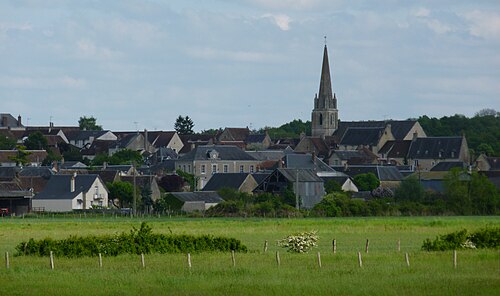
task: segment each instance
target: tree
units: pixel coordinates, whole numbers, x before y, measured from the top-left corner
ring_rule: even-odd
[[[41,132],[37,131],[35,132],[30,134],[24,142],[24,146],[25,146],[27,150],[48,150],[48,143],[47,139]]]
[[[395,192],[395,199],[398,201],[406,201],[421,202],[424,198],[425,194],[424,190],[417,177],[412,176],[403,180],[400,185]]]
[[[78,121],[80,129],[81,130],[86,130],[99,131],[103,130],[102,127],[103,126],[97,125],[97,119],[92,116],[88,117],[84,116],[82,117],[80,117],[79,121]]]
[[[139,151],[136,151],[128,149],[123,149],[113,154],[109,159],[109,164],[115,165],[130,164],[142,164],[144,160],[142,155],[141,155]]]
[[[30,162],[29,161],[28,157],[31,153],[26,151],[26,147],[21,145],[17,145],[16,148],[17,152],[15,156],[13,156],[9,157],[9,159],[15,162],[17,167],[18,166],[20,165],[23,166]]]
[[[492,116],[497,116],[498,114],[498,112],[494,109],[488,108],[484,108],[486,109],[482,109],[475,113],[475,117]]]
[[[193,130],[194,124],[192,120],[189,116],[184,117],[180,115],[179,116],[176,120],[174,127],[174,128],[178,133],[182,135],[187,135],[192,134],[195,132]]]
[[[148,213],[149,213],[153,205],[152,195],[152,191],[149,184],[146,184],[141,190],[141,208],[147,212]]]
[[[16,141],[6,136],[2,135],[0,135],[0,150],[11,150],[15,148],[16,146]]]
[[[372,173],[367,173],[365,174],[360,174],[355,176],[353,181],[360,191],[371,191],[376,188],[380,185],[380,182],[376,176]]]
[[[494,150],[491,146],[491,145],[485,143],[481,143],[476,149],[476,152],[479,154],[484,154],[488,156],[492,156],[494,154]]]
[[[130,207],[131,203],[133,200],[133,185],[127,182],[117,181],[113,182],[107,183],[107,185],[109,192],[109,198],[114,201],[114,200],[118,200],[119,201],[119,205],[121,208],[126,207]]]
[[[341,192],[342,190],[341,184],[332,179],[331,179],[326,182],[324,188],[325,186],[325,191],[328,195],[329,194],[333,192]]]

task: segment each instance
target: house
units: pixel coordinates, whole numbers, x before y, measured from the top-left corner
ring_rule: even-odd
[[[416,166],[419,170],[428,171],[439,162],[446,161],[460,162],[469,163],[469,151],[465,137],[431,137],[419,138],[417,137],[412,140],[407,157],[408,163]]]
[[[151,191],[151,199],[154,201],[159,200],[161,196],[161,194],[156,178],[156,176],[150,175],[137,175],[139,176],[135,176],[135,183],[140,193],[144,188],[149,188]],[[133,185],[134,183],[134,176],[120,176],[119,179],[123,182],[127,182]]]
[[[32,206],[34,210],[53,212],[66,212],[74,210],[80,210],[91,209],[94,207],[108,207],[108,190],[101,178],[97,175],[83,174],[74,174],[72,175],[56,175],[52,176],[43,191],[35,195],[32,201]]]
[[[252,174],[246,173],[215,173],[210,179],[204,187],[202,191],[217,191],[223,188],[229,188],[234,189],[240,192],[252,193],[252,192],[258,185]]]
[[[344,173],[348,175],[353,178],[360,174],[373,173],[377,178],[380,182],[380,186],[385,188],[394,189],[398,187],[403,179],[403,176],[395,166],[368,165],[353,165],[345,167],[334,167],[335,169]]]
[[[77,131],[69,131],[65,133],[68,140],[70,144],[79,148],[90,147],[92,143],[96,140],[107,141],[117,141],[117,136],[110,131],[95,131],[79,130]]]
[[[381,163],[391,165],[404,165],[408,164],[407,156],[412,142],[411,140],[392,140],[386,142],[383,147],[379,150],[378,154],[380,158]]]
[[[175,163],[176,168],[190,174],[193,174],[197,181],[196,188],[197,190],[201,190],[207,183],[213,174],[220,173],[252,173],[256,172],[260,162],[244,151],[235,146],[223,145],[208,145],[196,147],[188,153],[178,159]]]
[[[20,114],[17,118],[17,119],[10,114],[6,113],[1,113],[0,116],[0,129],[22,130],[24,130],[24,126],[22,122]]]
[[[12,181],[7,182],[3,181],[4,182],[0,182],[0,209],[5,209],[1,211],[13,215],[21,215],[29,212],[31,205],[31,199],[33,195],[31,190],[22,189],[18,182]]]
[[[147,153],[151,153],[155,152],[155,149],[147,139],[147,135],[138,132],[134,133],[117,132],[118,140],[114,142],[114,144],[110,146],[108,151],[110,156],[117,152],[121,150],[125,150],[126,149],[134,151],[138,151],[142,154]]]
[[[40,166],[43,161],[49,154],[44,150],[24,150],[27,154],[26,157],[28,162],[25,166]],[[0,150],[0,166],[7,167],[9,166],[12,167],[16,166],[16,161],[12,159],[17,156],[19,150]]]
[[[476,160],[476,166],[479,171],[500,171],[500,157],[489,157],[484,154],[481,154]]]
[[[331,165],[338,166],[355,165],[378,164],[378,156],[367,148],[363,147],[356,150],[333,150],[330,156],[326,162]]]
[[[316,204],[320,202],[325,194],[323,180],[317,176],[316,172],[311,169],[299,169],[279,168],[270,174],[262,181],[253,192],[258,193],[266,192],[276,194],[283,194],[288,189],[292,189],[298,199],[299,199],[300,207],[311,208]]]
[[[181,207],[180,208],[181,211],[190,213],[191,212],[198,211],[203,212],[211,207],[213,207],[224,200],[215,192],[204,192],[196,191],[194,192],[173,192],[169,193],[168,197],[176,199],[176,203],[180,203]]]
[[[384,127],[349,127],[345,132],[340,141],[338,146],[340,150],[356,150],[362,148],[367,148],[374,153],[377,154],[381,148],[385,145],[386,142],[395,139],[392,133],[390,123]]]
[[[209,145],[213,145],[216,143],[216,139],[214,135],[208,134],[192,134],[188,135],[180,135],[180,137],[183,143],[183,148],[177,154],[182,155],[186,154],[192,150],[199,146]]]
[[[389,120],[387,121],[339,121],[339,125],[337,130],[335,131],[334,136],[338,143],[343,138],[348,129],[353,128],[382,128],[384,129],[390,126],[391,133],[395,140],[399,141],[412,140],[414,136],[421,137],[427,137],[425,132],[417,120]]]
[[[300,142],[297,144],[294,150],[297,153],[307,153],[314,154],[318,157],[323,159],[327,159],[330,155],[331,150],[334,150],[335,144],[332,137],[308,137],[306,136],[301,138]]]

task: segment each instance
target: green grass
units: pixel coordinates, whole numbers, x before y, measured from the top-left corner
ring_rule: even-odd
[[[500,219],[496,217],[339,218],[329,219],[187,219],[151,218],[147,219],[105,218],[72,219],[60,217],[39,219],[3,218],[0,222],[0,252],[14,253],[15,244],[30,238],[64,238],[70,235],[105,234],[129,231],[132,226],[139,227],[141,221],[147,221],[157,233],[212,234],[238,238],[251,250],[247,254],[236,254],[236,267],[232,266],[230,253],[208,253],[192,254],[192,268],[188,269],[186,255],[174,254],[170,255],[150,254],[145,256],[146,268],[142,269],[140,256],[131,255],[103,258],[103,268],[98,268],[98,258],[81,258],[77,259],[55,258],[55,269],[50,271],[48,258],[20,256],[10,258],[11,268],[6,270],[2,259],[0,269],[0,295],[7,295],[195,295],[438,295],[491,295],[500,294],[500,259],[498,250],[476,250],[458,251],[458,268],[453,269],[452,252],[425,252],[420,250],[423,239],[465,228],[472,231],[489,225],[500,227]],[[293,232],[317,230],[320,237],[318,248],[308,254],[291,254],[276,246],[276,241]],[[363,268],[358,267],[357,254],[360,250],[363,256]],[[333,237],[337,240],[337,254],[333,254],[331,246]],[[280,251],[281,265],[276,266],[275,251]],[[317,267],[317,251],[321,252],[322,268]],[[405,265],[404,252],[410,255],[410,268]],[[267,254],[262,251],[265,239],[270,242]],[[370,240],[369,253],[364,252],[366,239]],[[397,240],[401,239],[401,253],[396,250]]]

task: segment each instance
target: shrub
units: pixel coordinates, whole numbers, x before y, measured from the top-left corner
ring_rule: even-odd
[[[500,248],[500,228],[496,228],[484,228],[468,235],[467,230],[463,229],[463,230],[439,236],[434,240],[426,239],[423,244],[422,249],[428,251],[441,251],[457,249],[464,249],[471,248],[469,249],[482,248]]]
[[[290,235],[278,241],[278,246],[286,248],[288,252],[306,253],[312,248],[317,246],[317,242],[319,238],[316,231],[309,231],[311,232],[306,232]]]
[[[17,255],[49,256],[51,250],[56,256],[73,257],[96,256],[100,253],[110,256],[116,256],[121,254],[178,253],[212,251],[228,252],[232,250],[242,252],[246,252],[248,248],[235,238],[217,237],[209,235],[196,236],[188,235],[175,235],[153,234],[151,228],[144,221],[139,229],[134,228],[128,233],[122,233],[117,235],[95,236],[88,236],[84,237],[72,236],[66,239],[58,240],[54,240],[49,238],[38,240],[30,239],[29,241],[19,243],[16,247]]]

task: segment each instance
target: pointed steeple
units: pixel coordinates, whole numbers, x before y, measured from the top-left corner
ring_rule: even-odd
[[[330,73],[328,56],[327,47],[325,43],[324,50],[322,69],[319,92],[319,99],[327,101],[327,100],[332,99],[332,90]]]

